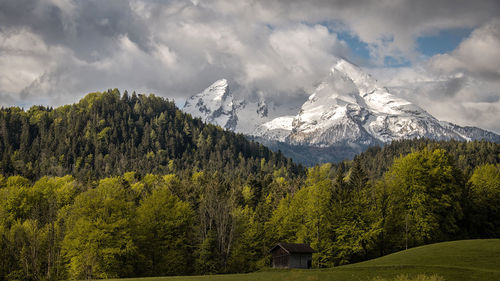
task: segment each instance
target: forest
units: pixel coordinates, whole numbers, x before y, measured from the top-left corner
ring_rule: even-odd
[[[153,95],[120,94],[117,89],[99,93],[90,93],[76,104],[53,108],[36,106],[26,110],[14,107],[0,109],[0,280],[56,280],[246,272],[268,267],[270,263],[268,249],[280,242],[308,243],[317,251],[313,256],[313,266],[319,268],[336,266],[373,258],[404,249],[435,242],[471,238],[500,237],[500,144],[482,141],[469,142],[421,140],[395,141],[383,147],[372,147],[351,160],[334,164],[328,163],[306,168],[244,136],[226,131],[183,113],[172,102]]]

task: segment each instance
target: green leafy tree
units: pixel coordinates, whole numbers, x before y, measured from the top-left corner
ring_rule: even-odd
[[[172,194],[168,187],[163,185],[153,190],[152,194],[144,198],[137,209],[137,221],[136,225],[138,234],[138,239],[137,244],[143,257],[145,265],[144,273],[150,276],[173,275],[185,274],[191,272],[192,256],[193,226],[194,216],[193,212],[187,203],[180,201],[176,196]]]
[[[445,150],[440,149],[432,150],[424,149],[396,159],[390,170],[385,174],[384,179],[391,196],[391,207],[393,216],[391,220],[393,235],[400,236],[398,248],[419,245],[436,241],[440,241],[452,238],[459,230],[459,222],[463,217],[462,208],[460,204],[463,192],[463,177],[460,170],[456,167],[453,160]]]
[[[471,214],[469,218],[471,226],[471,230],[470,231],[481,237],[487,238],[500,236],[500,170],[498,165],[487,164],[476,167],[468,183],[469,189],[469,201]]]
[[[257,264],[263,253],[263,245],[265,247],[262,240],[259,236],[259,231],[258,224],[255,220],[254,213],[250,207],[246,206],[243,208],[237,208],[233,211],[233,215],[235,226],[235,241],[228,264],[229,264],[229,272],[246,272],[255,271],[258,265]]]
[[[136,250],[131,231],[131,218],[134,214],[134,208],[131,198],[130,191],[125,189],[121,183],[121,177],[102,179],[96,189],[91,189],[77,196],[67,219],[67,232],[62,245],[64,254],[69,259],[69,272],[72,279],[87,279],[121,277],[130,275],[132,271],[131,259]]]
[[[375,247],[377,237],[381,231],[380,219],[376,210],[376,200],[373,188],[364,169],[362,167],[359,158],[355,159],[347,177],[343,177],[344,172],[342,167],[339,168],[333,185],[332,194],[330,198],[330,220],[332,225],[333,241],[333,264],[340,265],[369,258]]]
[[[217,235],[214,229],[210,229],[207,234],[198,247],[196,255],[197,257],[195,263],[196,272],[202,274],[210,274],[217,273],[220,269],[220,256],[217,252]]]
[[[62,178],[43,177],[32,186],[27,180],[21,177],[10,177],[8,186],[0,191],[1,196],[3,200],[0,200],[0,233],[1,239],[3,271],[14,279],[19,278],[29,280],[38,280],[42,279],[53,280],[63,278],[64,271],[61,265],[60,245],[63,235],[63,231],[58,218],[59,210],[72,203],[72,199],[78,190],[73,179],[70,175]]]

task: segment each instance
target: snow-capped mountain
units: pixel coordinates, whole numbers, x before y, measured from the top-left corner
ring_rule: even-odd
[[[483,139],[500,143],[500,135],[474,127],[464,127],[438,120],[421,108],[404,99],[392,95],[389,90],[381,85],[372,77],[360,68],[345,60],[339,59],[327,76],[316,88],[297,113],[279,114],[275,107],[269,108],[269,101],[250,102],[244,101],[236,102],[225,79],[217,81],[201,93],[189,98],[186,102],[184,110],[194,116],[228,129],[258,138],[270,146],[274,142],[281,142],[293,146],[325,148],[342,146],[353,148],[359,151],[371,145],[387,143],[393,140],[412,138],[428,138],[440,140],[470,140]]]
[[[226,79],[220,79],[201,92],[187,99],[183,109],[186,113],[190,113],[192,116],[201,118],[203,121],[218,125],[223,128],[249,135],[252,135],[258,126],[272,120],[280,115],[283,110],[277,110],[273,103],[260,98],[256,101],[252,102],[245,100],[239,100],[234,97]]]
[[[229,90],[227,79],[222,79],[215,82],[202,92],[189,98],[186,102],[183,109],[186,112],[196,117],[200,117],[203,121],[221,126],[223,128],[231,130],[235,130],[238,118],[235,112],[239,105],[234,102],[233,97]]]
[[[397,97],[391,94],[388,89],[378,84],[376,80],[356,66],[344,60],[339,60],[336,65],[332,67],[328,78],[316,88],[314,92],[304,104],[298,114],[294,119],[292,131],[286,139],[290,143],[320,146],[328,146],[341,143],[369,145],[398,139],[423,137],[442,140],[454,139],[461,140],[470,140],[489,136],[494,138],[494,134],[479,129],[475,134],[456,125],[441,122],[419,107],[406,100]]]

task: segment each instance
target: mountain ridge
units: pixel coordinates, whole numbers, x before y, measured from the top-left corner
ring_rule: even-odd
[[[315,89],[295,115],[279,115],[273,118],[269,115],[259,116],[258,110],[253,112],[245,109],[251,107],[252,103],[245,101],[240,102],[229,111],[223,111],[230,106],[221,103],[218,109],[213,111],[203,111],[206,104],[212,104],[210,97],[218,97],[220,93],[213,90],[215,85],[227,83],[226,79],[219,80],[201,93],[193,96],[186,101],[185,111],[205,121],[214,123],[224,128],[256,138],[272,147],[295,146],[310,146],[319,148],[334,147],[341,149],[353,150],[355,154],[370,146],[383,144],[395,140],[419,138],[426,138],[438,140],[455,140],[466,141],[483,139],[500,143],[500,135],[480,128],[468,126],[463,127],[449,122],[439,120],[418,106],[393,94],[370,75],[357,66],[344,59],[339,59],[331,69],[328,75]],[[228,104],[233,105],[235,99],[227,84],[224,90],[224,96],[228,97]],[[229,113],[227,120],[217,117],[220,111]],[[239,121],[253,122],[253,125],[239,126]],[[197,105],[193,107],[193,99],[198,100]],[[259,105],[266,102],[261,100]],[[207,95],[208,90],[212,95]]]

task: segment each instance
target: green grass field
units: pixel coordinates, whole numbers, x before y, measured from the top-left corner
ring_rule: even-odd
[[[402,274],[413,276],[424,274],[428,275],[437,274],[447,280],[500,280],[500,239],[488,239],[484,240],[466,240],[440,243],[419,247],[396,253],[372,260],[355,264],[326,269],[306,270],[274,270],[262,271],[246,274],[211,275],[201,276],[163,277],[126,279],[131,281],[135,280],[148,281],[187,281],[197,280],[218,281],[233,280],[252,281],[275,280],[304,281],[327,280],[349,281],[354,280],[371,280],[377,277],[390,279]]]

